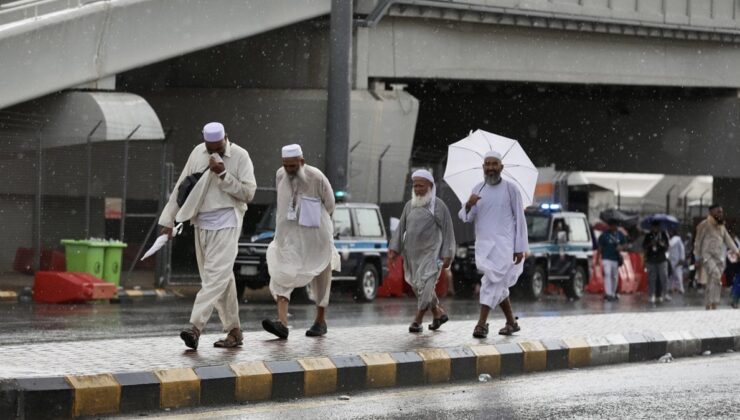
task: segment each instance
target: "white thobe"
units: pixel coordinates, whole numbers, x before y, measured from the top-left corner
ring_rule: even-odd
[[[523,270],[523,263],[514,265],[513,254],[526,252],[528,248],[527,227],[520,193],[514,184],[504,179],[498,185],[490,185],[484,182],[478,183],[471,192],[480,196],[480,200],[467,212],[464,205],[458,215],[463,222],[475,222],[475,258],[477,269],[483,273],[480,292],[480,303],[492,308],[498,305],[509,296],[509,288],[516,284],[518,278]]]
[[[292,180],[285,172],[284,168],[280,168],[276,174],[277,201],[276,216],[276,227],[274,239],[268,247],[266,256],[270,279],[270,289],[274,298],[280,296],[289,299],[293,289],[303,287],[312,282],[317,305],[323,307],[328,306],[331,277],[331,270],[340,270],[340,258],[333,242],[333,223],[331,217],[335,207],[334,193],[329,181],[319,169],[304,164],[305,179],[296,178]],[[320,223],[318,227],[308,227],[300,225],[301,202],[303,198],[320,200]],[[296,220],[288,220],[289,209],[294,203],[296,211]]]

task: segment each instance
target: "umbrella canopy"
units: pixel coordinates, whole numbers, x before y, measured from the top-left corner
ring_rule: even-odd
[[[616,220],[620,224],[628,228],[632,227],[637,226],[639,218],[637,215],[630,215],[623,212],[617,209],[612,209],[603,210],[599,216],[601,220],[607,223],[611,220]]]
[[[645,230],[649,230],[654,220],[660,223],[660,229],[665,230],[677,229],[679,225],[679,222],[676,217],[670,215],[664,214],[656,214],[645,217],[642,221],[640,227]]]
[[[481,130],[476,130],[465,138],[448,146],[447,164],[444,179],[462,203],[467,202],[474,186],[485,178],[482,167],[485,153],[492,150],[501,153],[504,167],[501,176],[505,179],[515,184],[521,193],[523,203],[525,207],[532,204],[538,175],[538,171],[520,145],[518,141]]]

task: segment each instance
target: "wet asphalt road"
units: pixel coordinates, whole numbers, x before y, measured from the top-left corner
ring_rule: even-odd
[[[68,304],[64,305],[42,304],[0,304],[0,345],[121,338],[152,337],[175,334],[188,323],[193,298],[168,301],[119,304]],[[521,318],[532,316],[551,316],[627,312],[635,312],[692,309],[699,309],[703,306],[702,296],[693,291],[686,296],[677,296],[672,302],[655,305],[648,304],[643,294],[624,295],[618,303],[604,302],[600,295],[587,295],[579,301],[568,301],[564,296],[550,295],[536,302],[514,297],[515,313]],[[359,325],[405,324],[410,322],[416,309],[415,298],[393,298],[379,299],[371,303],[355,303],[349,295],[333,294],[328,311],[328,325],[335,327],[349,327]],[[242,328],[246,331],[259,331],[261,319],[276,317],[276,307],[265,290],[248,293],[249,302],[240,305]],[[448,298],[441,301],[453,320],[476,320],[479,308],[477,300]],[[304,304],[292,304],[290,308],[291,318],[302,324],[309,323],[314,315],[314,306]],[[215,311],[205,332],[219,332],[220,326]],[[492,319],[503,318],[497,309],[492,315]]]
[[[171,335],[187,325],[193,301],[192,298],[167,301],[117,304],[79,304],[75,305],[29,304],[0,304],[0,345],[66,341],[94,340],[115,338],[156,337],[166,334]],[[672,302],[655,305],[648,304],[643,294],[624,295],[618,303],[604,302],[599,295],[586,295],[583,299],[572,302],[561,296],[551,294],[536,302],[514,297],[514,310],[519,317],[536,316],[548,316],[692,309],[702,308],[702,296],[691,290],[686,296],[676,296]],[[410,322],[416,310],[415,298],[395,298],[379,299],[371,303],[355,303],[350,295],[332,294],[332,301],[328,309],[329,326],[346,327],[362,325],[405,324]],[[252,291],[248,294],[249,302],[240,305],[240,315],[243,329],[247,331],[261,331],[261,319],[276,317],[276,307],[265,290]],[[441,302],[453,320],[474,320],[478,318],[478,300],[447,298]],[[314,307],[310,305],[292,304],[290,308],[291,317],[305,324],[314,317]],[[216,332],[221,329],[215,311],[207,328],[207,332]],[[492,319],[502,318],[500,311],[496,310],[492,315]]]
[[[149,418],[176,419],[270,419],[293,420],[318,419],[452,419],[456,420],[485,419],[601,418],[608,419],[740,419],[740,353],[703,356],[679,359],[667,364],[652,362],[606,367],[533,374],[492,380],[486,383],[471,382],[448,385],[419,387],[396,390],[364,392],[350,396],[350,400],[341,400],[338,395],[276,403],[261,403],[248,405],[177,411],[171,414],[162,412],[141,413]]]

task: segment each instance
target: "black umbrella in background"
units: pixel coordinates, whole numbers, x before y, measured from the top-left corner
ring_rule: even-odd
[[[599,216],[602,220],[608,223],[611,220],[615,220],[621,225],[628,229],[631,228],[636,227],[639,221],[639,217],[636,215],[631,215],[623,212],[617,209],[612,208],[602,211]]]

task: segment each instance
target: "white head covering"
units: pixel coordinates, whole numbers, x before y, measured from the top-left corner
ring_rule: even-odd
[[[411,179],[418,178],[422,178],[427,180],[432,183],[432,188],[431,192],[432,198],[430,202],[430,210],[434,216],[436,200],[436,184],[434,180],[433,175],[428,170],[424,169],[419,169],[412,173]]]
[[[484,160],[487,158],[492,157],[497,159],[500,161],[502,161],[502,156],[499,152],[492,150],[487,152],[486,152],[484,156]]]
[[[204,126],[202,133],[203,133],[203,137],[206,142],[219,142],[225,138],[225,131],[224,127],[221,123],[217,122],[210,122]]]
[[[302,149],[301,149],[300,145],[296,144],[290,144],[292,145],[287,145],[283,147],[282,148],[282,158],[302,157],[303,155]]]

